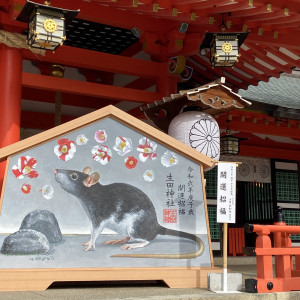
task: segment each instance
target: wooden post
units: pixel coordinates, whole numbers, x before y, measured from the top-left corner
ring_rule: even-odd
[[[228,223],[223,223],[223,292],[227,292],[227,243],[227,239]]]

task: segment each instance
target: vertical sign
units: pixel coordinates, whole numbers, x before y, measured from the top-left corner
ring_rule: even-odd
[[[218,162],[218,175],[217,198],[217,223],[235,223],[236,205],[236,163],[227,163]]]

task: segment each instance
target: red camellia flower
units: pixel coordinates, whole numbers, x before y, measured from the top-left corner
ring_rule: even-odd
[[[21,187],[21,191],[25,194],[26,194],[30,193],[31,189],[31,185],[27,184],[23,184]]]
[[[128,169],[132,169],[136,167],[138,161],[137,160],[137,159],[132,156],[129,156],[129,157],[125,159],[125,165]]]
[[[57,142],[58,145],[54,147],[54,152],[61,160],[66,161],[72,159],[76,151],[76,147],[74,142],[65,138],[61,138],[63,139],[59,139]]]
[[[38,173],[34,170],[36,167],[37,162],[36,159],[29,156],[23,156],[18,159],[18,164],[13,166],[12,169],[13,174],[19,179],[23,179],[26,176],[30,178],[34,178],[38,177]]]

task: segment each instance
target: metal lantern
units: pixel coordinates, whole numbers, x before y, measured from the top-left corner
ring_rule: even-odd
[[[240,138],[232,136],[233,135],[226,135],[220,138],[220,151],[221,155],[238,155],[238,154],[240,150]]]
[[[30,47],[53,51],[63,44],[66,39],[66,28],[69,23],[75,18],[79,11],[80,10],[68,10],[60,8],[50,6],[50,2],[46,0],[44,5],[35,2],[27,1],[25,5],[17,18],[18,21],[27,22],[28,24],[27,42]]]
[[[231,131],[229,127],[230,120],[227,120],[227,127],[225,136],[221,137],[220,140],[220,154],[223,155],[238,155],[240,150],[240,142],[241,140],[245,140],[248,138],[244,138],[236,137],[231,135]]]
[[[226,32],[220,32],[218,33],[206,33],[205,37],[201,46],[200,50],[208,48],[210,49],[210,60],[212,67],[232,67],[238,60],[240,56],[240,50],[239,52],[240,47],[246,38],[249,32],[230,33]]]

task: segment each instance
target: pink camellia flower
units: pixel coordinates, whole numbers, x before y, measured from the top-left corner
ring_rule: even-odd
[[[128,169],[132,169],[136,167],[138,161],[135,157],[131,156],[130,156],[126,158],[125,159],[125,165]]]
[[[66,161],[72,159],[76,151],[76,147],[74,142],[69,140],[66,138],[62,138],[57,141],[58,145],[54,147],[54,152],[61,160]]]
[[[34,170],[36,167],[37,162],[36,159],[29,156],[23,156],[18,159],[18,164],[13,166],[12,169],[13,174],[19,179],[23,179],[26,176],[30,178],[37,178],[39,174]]]
[[[157,157],[157,153],[153,152],[156,150],[157,146],[157,144],[149,140],[148,138],[144,137],[139,140],[139,144],[136,150],[140,152],[139,157],[140,161],[145,162],[147,159],[148,158],[152,160],[155,160]]]
[[[21,187],[21,191],[25,194],[26,194],[30,193],[31,189],[31,185],[27,184],[23,184]]]
[[[99,146],[95,146],[93,147],[91,153],[92,151],[93,158],[94,160],[99,162],[100,164],[105,165],[110,161],[112,155],[111,151],[107,146],[103,145]]]
[[[104,143],[107,139],[107,135],[105,130],[99,130],[95,132],[95,140],[100,143]]]

